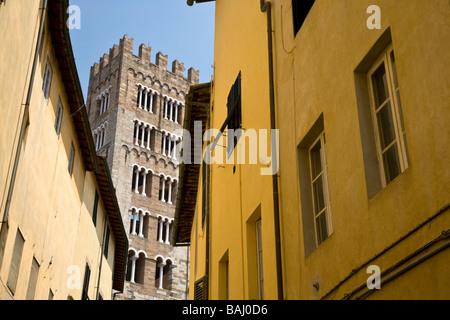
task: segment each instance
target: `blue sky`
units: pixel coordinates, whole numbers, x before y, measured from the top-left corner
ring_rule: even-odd
[[[193,67],[200,72],[200,82],[210,82],[212,74],[214,35],[214,14],[215,6],[214,2],[199,4],[189,7],[184,0],[70,0],[70,4],[79,6],[81,11],[81,29],[72,29],[70,33],[79,76],[85,99],[87,95],[90,67],[96,62],[115,44],[119,44],[119,40],[126,34],[130,38],[134,38],[134,51],[137,56],[139,44],[143,43],[153,48],[151,60],[154,64],[156,53],[161,51],[164,55],[168,55],[170,71],[172,61],[176,59],[185,65],[186,75],[189,68]]]

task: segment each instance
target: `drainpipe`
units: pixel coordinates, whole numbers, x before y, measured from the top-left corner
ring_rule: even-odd
[[[267,12],[268,49],[269,65],[269,79],[270,101],[270,113],[272,134],[276,127],[275,100],[274,79],[273,50],[272,23],[272,6],[270,1],[260,0],[261,13]],[[273,192],[274,216],[276,251],[277,284],[278,294],[278,300],[283,300],[283,283],[282,270],[281,247],[280,222],[279,200],[278,179],[278,172],[272,176]],[[274,167],[278,168],[276,149],[276,140],[272,135],[272,164],[277,165]]]
[[[21,152],[21,149],[29,119],[29,110],[31,99],[34,80],[38,64],[38,60],[39,54],[41,47],[44,29],[45,20],[48,0],[44,0],[43,7],[40,9],[42,10],[38,37],[35,52],[30,81],[28,87],[28,91],[24,110],[19,139],[17,146],[16,155],[14,161],[13,169],[10,184],[6,201],[5,209],[2,221],[2,229],[7,225],[10,206],[15,184]]]

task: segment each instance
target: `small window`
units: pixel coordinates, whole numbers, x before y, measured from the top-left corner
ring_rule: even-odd
[[[72,143],[69,158],[69,160],[68,171],[71,176],[73,172],[74,161],[75,155],[75,150],[73,145]]]
[[[374,64],[368,74],[372,118],[374,127],[379,165],[381,172],[382,187],[386,186],[408,168],[409,162],[407,142],[400,97],[400,93],[397,75],[395,56],[391,46],[381,56],[377,63]]]
[[[86,264],[85,269],[85,273],[83,285],[82,292],[82,300],[89,300],[88,292],[89,288],[90,276],[91,272],[90,268],[88,264]]]
[[[42,90],[44,94],[45,99],[48,99],[49,97],[50,90],[52,78],[52,74],[53,74],[49,59],[47,61],[44,73],[43,83]]]
[[[60,100],[58,103],[58,105],[56,115],[56,117],[54,127],[57,135],[59,136],[61,131],[62,118],[63,114],[63,110],[62,105]]]
[[[237,78],[229,93],[227,105],[229,121],[228,124],[228,130],[232,130],[227,135],[227,152],[230,156],[236,146],[240,137],[242,126],[242,121],[241,88],[241,74],[240,72]]]
[[[20,231],[21,230],[17,230],[16,239],[15,238],[14,249],[12,259],[9,272],[7,283],[8,287],[11,291],[14,296],[16,288],[21,262],[24,244],[25,241]]]
[[[38,261],[34,258],[33,258],[28,285],[27,293],[26,298],[28,300],[34,300],[35,296],[35,294],[38,278],[39,270],[40,266]]]
[[[107,228],[107,230],[104,246],[104,255],[106,259],[108,259],[109,247],[110,234],[110,230],[108,226]]]
[[[322,114],[301,142],[298,149],[299,173],[301,204],[303,227],[303,238],[306,258],[326,240],[330,237],[333,231],[332,225],[331,206],[331,201],[328,174],[327,156],[326,147],[326,137],[324,127],[324,119]]]
[[[292,0],[293,21],[294,31],[294,37],[295,37],[302,26],[307,16],[311,9],[314,4],[315,0]]]
[[[328,184],[328,173],[326,153],[326,145],[325,134],[323,131],[316,142],[314,143],[309,152],[310,160],[311,185],[314,223],[315,227],[316,241],[317,246],[323,243],[331,234],[330,213],[330,206]]]
[[[94,226],[96,226],[97,220],[98,207],[99,201],[99,196],[97,191],[96,190],[95,195],[94,204],[92,217]]]

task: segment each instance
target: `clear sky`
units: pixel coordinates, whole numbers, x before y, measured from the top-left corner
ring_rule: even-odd
[[[168,55],[168,69],[171,70],[172,61],[177,60],[185,65],[185,76],[187,76],[187,70],[192,67],[200,71],[200,82],[210,82],[212,74],[214,35],[214,18],[215,2],[196,4],[190,8],[184,0],[70,0],[70,5],[76,5],[80,7],[81,15],[81,29],[71,29],[71,39],[79,76],[85,99],[87,95],[90,67],[102,57],[115,44],[119,44],[119,40],[126,34],[130,38],[134,38],[134,54],[138,54],[139,45],[143,43],[152,48],[151,60],[154,64],[156,54],[161,51],[164,55]]]

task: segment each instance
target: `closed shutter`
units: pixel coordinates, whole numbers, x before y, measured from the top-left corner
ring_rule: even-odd
[[[208,290],[207,285],[208,287],[207,277],[204,277],[195,282],[194,289],[194,300],[208,300]]]
[[[26,300],[34,300],[35,298],[35,294],[37,283],[39,271],[40,266],[37,260],[34,257],[33,262],[31,268],[30,276],[29,280],[27,293]]]
[[[11,291],[13,295],[15,293],[20,267],[22,256],[24,244],[24,239],[22,235],[18,229],[15,241],[13,255],[12,259],[8,278],[7,283],[8,287]]]

